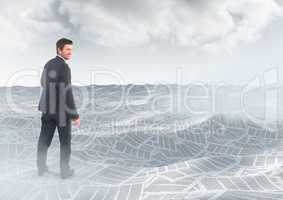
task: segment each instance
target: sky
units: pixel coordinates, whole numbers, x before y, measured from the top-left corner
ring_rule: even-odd
[[[267,70],[278,69],[279,82],[283,83],[283,53],[283,0],[164,0],[160,1],[146,0],[70,0],[66,1],[58,0],[48,0],[44,1],[26,0],[5,1],[1,0],[0,19],[1,30],[0,35],[0,86],[22,85],[27,86],[39,86],[39,80],[44,64],[55,56],[55,43],[59,38],[64,37],[72,39],[74,43],[74,54],[72,60],[68,61],[72,72],[72,84],[77,85],[104,84],[142,84],[173,83],[186,84],[192,82],[224,82],[234,84],[245,84],[255,77],[262,76]]]

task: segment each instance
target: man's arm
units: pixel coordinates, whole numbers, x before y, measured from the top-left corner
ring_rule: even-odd
[[[45,88],[46,86],[46,82],[47,76],[46,78],[46,73],[47,69],[46,71],[46,65],[45,65],[42,73],[40,82],[42,87]]]
[[[47,69],[46,68],[46,63],[45,65],[42,72],[40,80],[40,86],[41,84],[40,93],[40,98],[38,106],[38,110],[44,112],[46,112],[47,108],[46,101],[46,86],[47,82],[46,84],[47,78],[46,76],[47,72],[46,74]]]
[[[71,119],[78,119],[79,117],[74,99],[72,90],[71,75],[71,70],[67,64],[64,64],[64,66],[61,66],[62,71],[61,72],[59,76],[59,84],[63,83],[64,84],[65,92],[67,115],[69,115]]]

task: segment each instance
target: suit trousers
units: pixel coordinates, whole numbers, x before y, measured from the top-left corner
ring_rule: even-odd
[[[70,169],[69,165],[71,150],[71,120],[67,118],[65,126],[59,126],[58,120],[55,118],[49,116],[44,114],[42,114],[41,119],[41,129],[37,147],[37,166],[39,170],[44,170],[47,165],[46,166],[47,158],[47,152],[50,145],[55,132],[56,126],[58,131],[60,144],[60,167],[61,173]]]

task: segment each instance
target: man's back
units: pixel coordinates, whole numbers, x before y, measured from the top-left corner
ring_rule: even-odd
[[[42,112],[46,116],[54,118],[58,120],[60,119],[64,120],[67,118],[75,119],[79,117],[76,108],[72,91],[71,78],[71,71],[67,63],[61,57],[57,56],[50,60],[45,64],[44,69],[41,76],[41,85],[43,89],[41,95],[40,102],[39,100],[38,110]]]

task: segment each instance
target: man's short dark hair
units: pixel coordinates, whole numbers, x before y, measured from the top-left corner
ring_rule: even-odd
[[[66,38],[63,38],[59,39],[56,43],[56,49],[57,55],[59,53],[58,51],[58,47],[61,51],[63,49],[66,44],[72,45],[73,44],[72,40]]]

